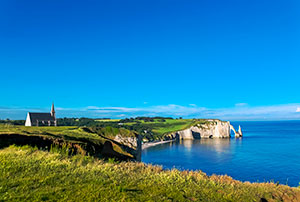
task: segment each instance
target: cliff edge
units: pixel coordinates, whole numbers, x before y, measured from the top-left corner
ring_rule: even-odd
[[[230,135],[230,131],[233,130],[235,134],[235,137],[242,137],[241,126],[237,132],[234,128],[230,123],[229,121],[213,120],[208,120],[204,123],[196,123],[190,127],[184,130],[174,132],[170,134],[166,135],[166,139],[190,139],[211,138],[228,138],[232,135]]]

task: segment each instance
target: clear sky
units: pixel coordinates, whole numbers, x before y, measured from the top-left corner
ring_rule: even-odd
[[[300,95],[299,91],[300,61],[300,0],[181,0],[126,0],[93,1],[39,0],[0,0],[0,83],[1,87],[0,102],[0,118],[24,119],[27,111],[39,111],[50,110],[51,102],[55,102],[58,116],[119,117],[142,115],[164,115],[190,117],[212,117],[235,120],[262,119],[300,119]]]

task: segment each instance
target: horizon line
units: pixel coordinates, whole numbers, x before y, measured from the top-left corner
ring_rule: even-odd
[[[198,118],[207,119],[215,119],[235,121],[265,121],[288,120],[300,120],[300,103],[296,103],[262,106],[252,106],[246,103],[237,103],[234,107],[220,108],[208,108],[195,105],[197,104],[181,105],[172,104],[164,105],[156,105],[150,106],[146,105],[141,107],[107,107],[91,106],[72,108],[56,107],[57,117],[63,118],[67,117],[71,118],[76,117],[92,118],[93,119],[101,117],[104,118],[116,119],[131,118],[143,116],[148,117],[155,117],[155,116],[176,118],[177,117],[182,117],[186,119]],[[49,112],[48,107],[0,107],[0,119],[22,120],[25,119],[27,112]]]

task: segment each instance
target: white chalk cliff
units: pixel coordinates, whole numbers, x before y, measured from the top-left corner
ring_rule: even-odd
[[[233,130],[235,134],[235,137],[242,137],[242,134],[241,129],[239,126],[239,131],[237,133],[236,131],[229,121],[226,122],[218,120],[210,120],[203,124],[197,124],[187,129],[175,132],[172,133],[168,135],[168,139],[190,139],[211,138],[229,138],[230,136],[230,131]]]

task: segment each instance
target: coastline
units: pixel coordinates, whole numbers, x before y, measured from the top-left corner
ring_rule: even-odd
[[[143,143],[142,146],[142,150],[155,146],[162,144],[168,143],[171,142],[176,141],[176,139],[172,139],[172,140],[159,141],[155,142],[151,142]]]

